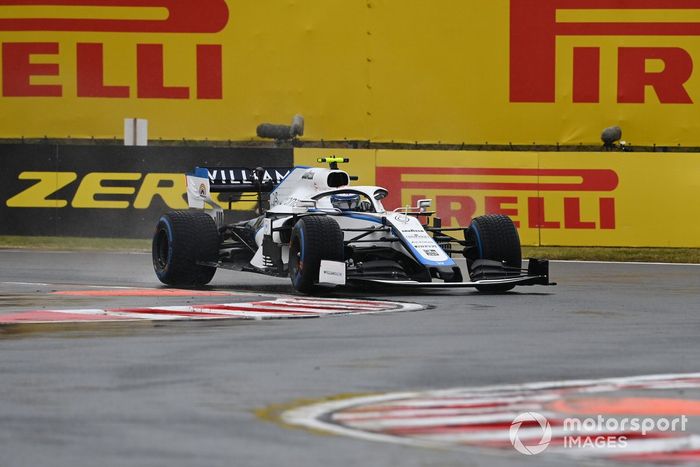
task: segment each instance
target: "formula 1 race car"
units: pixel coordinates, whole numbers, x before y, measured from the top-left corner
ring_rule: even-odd
[[[380,286],[437,287],[473,287],[482,292],[505,292],[517,285],[550,285],[547,260],[530,259],[526,268],[522,267],[519,235],[511,219],[502,215],[487,215],[474,218],[468,227],[442,228],[440,219],[429,211],[431,200],[419,200],[416,206],[387,211],[381,203],[388,194],[386,189],[376,186],[351,186],[352,177],[337,167],[348,159],[331,157],[317,160],[330,164],[330,168],[295,167],[291,168],[196,168],[193,174],[187,175],[187,193],[190,210],[165,213],[158,222],[152,244],[153,265],[159,281],[172,286],[201,286],[210,282],[218,268],[290,277],[293,287],[299,292],[313,294],[326,287],[356,284],[374,284]],[[211,198],[212,192],[229,193],[229,208],[243,196],[254,196],[259,215],[253,219],[231,223],[224,222],[224,209]],[[456,253],[465,257],[470,281],[464,281],[462,271],[452,258]],[[463,240],[453,236],[455,232],[463,232]]]

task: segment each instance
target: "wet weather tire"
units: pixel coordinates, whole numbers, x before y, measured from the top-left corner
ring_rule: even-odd
[[[159,280],[165,284],[173,286],[193,287],[206,285],[211,281],[216,271],[215,267],[200,265],[199,262],[214,262],[218,261],[219,241],[218,229],[215,222],[206,212],[194,211],[172,211],[162,216],[157,225],[152,244],[152,257],[155,272]]]
[[[293,227],[290,241],[289,272],[292,283],[295,289],[300,292],[310,294],[318,290],[318,280],[321,260],[344,261],[344,236],[337,222],[333,218],[326,216],[314,215],[301,218]]]
[[[467,246],[466,254],[468,267],[471,271],[471,263],[477,259],[482,259],[503,262],[507,267],[521,268],[522,259],[519,235],[513,221],[506,215],[485,215],[473,219],[467,234]],[[512,289],[515,285],[488,285],[476,287],[479,291],[492,293],[505,292]]]

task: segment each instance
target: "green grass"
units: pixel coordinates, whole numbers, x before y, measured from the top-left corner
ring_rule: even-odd
[[[680,248],[619,248],[597,247],[531,247],[523,246],[523,258],[533,257],[544,258],[555,260],[623,261],[641,262],[696,263],[700,263],[700,249]],[[22,236],[0,236],[0,248],[10,248],[58,250],[97,250],[120,251],[150,251],[150,240],[144,239],[81,238],[77,237],[44,237]]]
[[[700,249],[684,248],[633,248],[611,247],[523,247],[523,258],[532,257],[545,258],[553,260],[576,260],[601,261],[646,262],[685,263],[700,263]]]
[[[90,238],[72,237],[54,237],[32,236],[0,236],[0,248],[42,249],[51,250],[97,250],[120,251],[150,251],[151,240],[141,239]]]

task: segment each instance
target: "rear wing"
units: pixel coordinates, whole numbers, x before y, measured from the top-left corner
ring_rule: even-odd
[[[273,191],[292,169],[292,167],[245,168],[237,167],[217,167],[213,168],[201,167],[197,167],[192,174],[187,175],[208,180],[210,192],[239,193],[268,193]]]
[[[196,167],[192,173],[186,175],[187,183],[187,195],[189,207],[202,209],[207,205],[220,209],[211,197],[211,193],[252,194],[257,195],[259,210],[261,210],[262,193],[271,193],[293,169],[292,167],[245,168],[241,167]],[[231,201],[229,200],[229,210]]]

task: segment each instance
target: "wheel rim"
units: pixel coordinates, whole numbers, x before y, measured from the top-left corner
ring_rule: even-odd
[[[480,251],[479,240],[474,231],[474,224],[472,223],[471,227],[468,231],[467,238],[465,239],[467,243],[464,255],[467,263],[467,267],[468,271],[471,271],[471,267],[474,261],[480,258]]]
[[[294,238],[290,246],[290,258],[289,262],[290,274],[293,280],[300,276],[303,268],[303,262],[301,259],[301,250],[300,245],[298,239]]]
[[[156,239],[155,249],[154,250],[156,267],[160,270],[164,270],[168,264],[169,256],[169,241],[167,233],[165,229],[161,229],[158,233]]]

